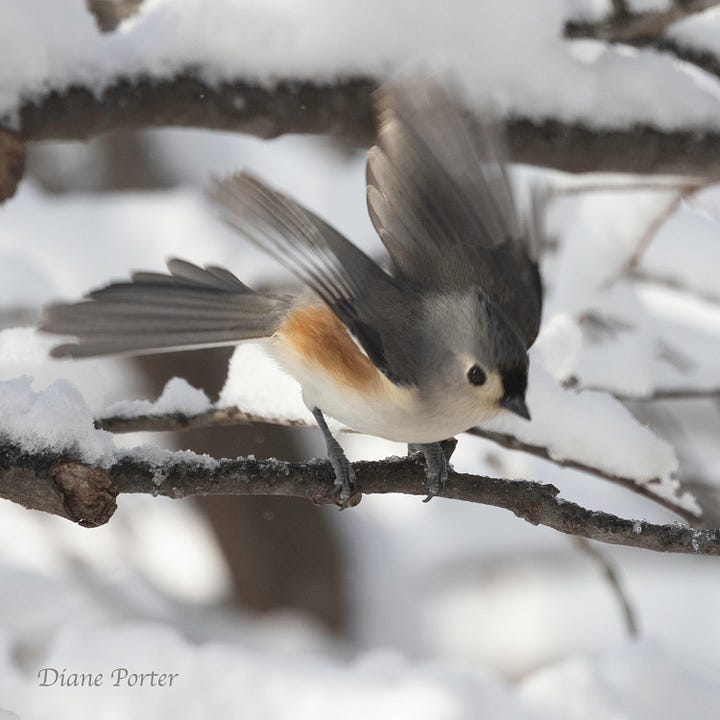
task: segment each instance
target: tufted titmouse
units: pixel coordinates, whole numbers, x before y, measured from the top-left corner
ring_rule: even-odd
[[[503,409],[530,420],[525,400],[528,365],[527,351],[537,335],[542,307],[536,248],[541,228],[536,212],[521,218],[512,194],[499,132],[491,123],[472,124],[450,91],[431,81],[381,87],[375,97],[379,136],[367,162],[367,202],[371,220],[389,254],[389,273],[319,217],[246,172],[215,182],[210,193],[228,223],[292,271],[308,288],[296,297],[254,292],[226,269],[212,266],[201,268],[178,259],[168,261],[169,275],[143,272],[88,294],[82,302],[47,307],[42,330],[76,337],[78,341],[53,348],[54,357],[150,352],[229,344],[265,338],[272,355],[301,384],[304,399],[322,429],[343,503],[351,496],[354,480],[353,468],[325,423],[324,412],[360,432],[410,444],[426,455],[428,499],[442,490],[449,468],[438,441],[468,429]]]

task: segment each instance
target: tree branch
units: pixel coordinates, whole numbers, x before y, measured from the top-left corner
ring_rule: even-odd
[[[179,413],[160,415],[140,415],[132,417],[112,416],[101,418],[96,421],[96,427],[115,433],[158,431],[175,431],[205,427],[220,426],[254,423],[262,423],[292,427],[315,427],[304,422],[268,418],[243,412],[233,407],[215,409],[194,415],[187,415]],[[698,523],[699,519],[696,515],[675,503],[670,499],[653,492],[652,481],[642,485],[630,478],[626,478],[608,473],[602,470],[570,459],[560,460],[553,458],[546,447],[526,443],[511,435],[473,428],[468,433],[494,442],[508,449],[521,451],[554,463],[560,466],[578,470],[597,476],[622,486],[653,501],[691,523]]]
[[[15,130],[21,140],[82,139],[115,129],[163,126],[183,126],[242,132],[270,139],[286,133],[312,133],[333,135],[366,147],[375,138],[370,96],[378,82],[367,78],[346,79],[326,84],[285,80],[270,88],[241,80],[210,85],[191,72],[171,79],[125,78],[117,79],[103,91],[77,86],[60,91],[54,90],[26,102],[12,114],[18,122],[5,121],[4,125]],[[714,176],[720,163],[720,132],[675,131],[665,132],[646,126],[615,130],[600,130],[553,120],[537,122],[517,117],[508,119],[507,124],[510,153],[514,161],[572,172],[619,172]]]
[[[598,22],[570,21],[565,26],[565,35],[569,38],[591,38],[616,43],[639,45],[647,45],[658,41],[673,24],[685,18],[719,5],[720,0],[677,0],[664,10],[636,13],[630,12],[625,4],[614,0],[612,14]]]
[[[692,287],[676,279],[647,271],[641,267],[636,267],[629,273],[632,279],[640,282],[661,285],[673,290],[679,291],[702,301],[716,305],[720,304],[720,295],[711,293],[699,288]]]
[[[720,78],[720,59],[718,55],[708,50],[695,48],[666,35],[667,30],[675,23],[687,17],[720,5],[720,0],[678,0],[665,10],[646,13],[614,13],[600,22],[568,21],[565,27],[565,36],[570,39],[589,38],[603,40],[609,43],[619,43],[641,48],[651,48],[657,51],[671,54],[677,59],[692,65]]]
[[[616,565],[590,541],[583,537],[575,537],[574,540],[577,548],[596,563],[601,570],[602,574],[618,604],[627,633],[632,639],[639,636],[639,628],[635,611],[629,599],[619,575]]]
[[[650,394],[644,396],[624,394],[610,391],[606,388],[595,386],[583,386],[583,389],[594,391],[610,393],[617,399],[622,402],[644,403],[649,402],[675,400],[679,401],[692,400],[716,400],[720,399],[720,387],[715,386],[711,387],[658,387]]]
[[[80,463],[72,453],[50,452],[31,454],[6,441],[0,448],[0,496],[30,508],[52,513],[87,526],[96,526],[107,522],[115,510],[115,498],[121,493],[142,493],[177,498],[202,495],[277,495],[303,498],[318,504],[335,504],[338,498],[332,468],[328,462],[289,463],[272,460],[237,459],[205,462],[174,453],[161,464],[130,456],[120,459],[108,471]],[[702,530],[677,524],[660,525],[617,517],[607,513],[587,509],[558,497],[559,491],[554,486],[525,481],[499,479],[451,472],[442,497],[504,508],[533,525],[544,525],[570,535],[654,551],[704,555],[720,555],[720,530]],[[359,493],[351,500],[357,504],[361,494],[398,493],[423,496],[425,471],[420,454],[411,457],[354,463]]]
[[[188,72],[169,79],[153,79],[140,77],[118,78],[101,92],[77,85],[61,90],[53,90],[24,103],[17,111],[17,133],[23,140],[82,139],[115,129],[166,126],[196,127],[241,132],[269,139],[288,133],[310,133],[335,135],[363,145],[369,144],[374,136],[374,124],[369,96],[378,84],[366,78],[352,79],[326,84],[288,79],[271,87],[241,80],[211,84],[204,81],[196,74]]]

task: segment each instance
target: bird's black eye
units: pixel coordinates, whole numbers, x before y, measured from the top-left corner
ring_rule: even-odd
[[[486,381],[486,375],[482,368],[478,365],[474,365],[468,370],[467,375],[468,381],[475,386],[479,386],[483,385]]]

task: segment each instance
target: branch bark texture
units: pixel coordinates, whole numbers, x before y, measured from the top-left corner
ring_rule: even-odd
[[[318,504],[335,504],[338,498],[332,470],[327,460],[296,463],[243,458],[205,463],[180,457],[160,464],[129,456],[106,470],[81,463],[70,453],[51,452],[31,454],[5,441],[0,448],[0,496],[30,508],[52,513],[87,526],[96,526],[108,521],[115,508],[115,498],[121,493],[143,493],[177,498],[202,495],[279,495],[303,498]],[[567,534],[605,542],[663,552],[710,555],[720,555],[720,530],[691,528],[680,524],[658,525],[587,509],[559,497],[555,486],[519,480],[506,480],[451,472],[442,497],[489,505],[505,509],[532,524],[550,527]],[[398,493],[425,496],[424,466],[419,455],[355,464],[358,493],[352,500],[357,504],[362,493]]]

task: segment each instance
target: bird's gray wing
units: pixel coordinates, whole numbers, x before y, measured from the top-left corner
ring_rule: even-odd
[[[391,277],[363,252],[337,231],[310,211],[248,173],[242,172],[214,182],[209,194],[220,209],[224,220],[283,265],[318,295],[345,325],[374,364],[393,382],[404,385],[416,384],[412,351],[415,324],[412,317],[416,304],[399,282]]]
[[[541,232],[536,212],[522,221],[512,194],[501,128],[491,122],[475,123],[458,103],[457,95],[436,82],[418,81],[398,86],[386,85],[377,92],[375,101],[378,118],[378,143],[370,152],[367,165],[368,207],[372,222],[389,253],[397,276],[424,287],[444,291],[479,287],[518,328],[528,348],[538,333],[541,308],[541,288],[537,265],[537,243]]]

